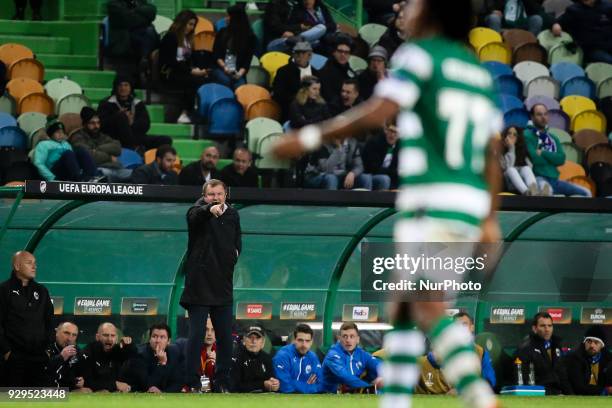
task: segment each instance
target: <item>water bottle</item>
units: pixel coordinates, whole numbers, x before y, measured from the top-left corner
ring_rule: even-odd
[[[517,372],[517,385],[521,386],[524,385],[523,379],[522,368],[522,362],[518,357],[515,359],[515,363]]]
[[[534,364],[531,362],[530,361],[529,368],[529,385],[531,386],[535,385],[535,375]]]

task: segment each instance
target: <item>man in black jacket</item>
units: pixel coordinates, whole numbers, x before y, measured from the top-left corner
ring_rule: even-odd
[[[393,121],[385,124],[384,130],[370,138],[363,149],[362,158],[364,166],[364,172],[372,174],[373,184],[373,190],[387,189],[391,188],[394,189],[398,187],[398,174],[399,138],[396,123]]]
[[[319,77],[319,71],[311,66],[310,62],[312,57],[312,46],[307,42],[298,42],[293,49],[293,57],[289,62],[278,70],[274,80],[272,96],[282,109],[282,117],[283,122],[288,119],[290,105],[294,100],[297,93],[299,91],[302,79],[311,76]]]
[[[562,381],[562,385],[563,393],[567,395],[601,395],[606,388],[609,388],[608,393],[612,390],[612,359],[605,345],[606,341],[605,333],[601,326],[592,326],[587,329],[583,342],[578,348],[562,358],[562,369],[560,374]]]
[[[134,378],[127,379],[124,375],[120,375],[125,363],[134,358],[138,358],[137,350],[132,341],[131,337],[124,337],[117,343],[117,330],[113,323],[101,323],[96,334],[96,341],[89,344],[83,351],[83,374],[85,387],[89,388],[95,392],[130,392],[135,382]]]
[[[155,161],[149,164],[142,165],[133,171],[130,179],[131,183],[138,184],[176,185],[178,182],[178,176],[173,169],[176,158],[176,150],[172,147],[168,145],[163,145],[158,148],[156,152]]]
[[[201,160],[191,163],[183,168],[179,176],[179,185],[194,185],[201,186],[206,182],[212,179],[219,179],[219,172],[216,167],[219,159],[219,151],[215,146],[211,146],[202,151]]]
[[[233,154],[233,162],[222,169],[220,174],[220,178],[227,186],[234,187],[258,187],[258,178],[256,169],[252,165],[252,154],[247,148],[237,148]]]
[[[155,6],[146,0],[110,0],[107,4],[107,8],[109,28],[109,45],[107,50],[111,56],[118,57],[126,57],[138,61],[141,57],[146,57],[159,45],[159,36],[152,24],[156,17],[157,10]]]
[[[165,136],[146,136],[150,126],[150,118],[144,102],[135,97],[134,90],[134,86],[132,80],[126,75],[118,74],[114,80],[111,96],[101,101],[98,108],[98,112],[101,123],[101,131],[120,141],[122,147],[143,151],[166,144],[172,145],[172,138]]]
[[[179,303],[189,312],[189,334],[186,351],[186,384],[197,393],[202,387],[199,374],[201,350],[205,334],[205,326],[209,314],[217,337],[215,384],[213,391],[226,392],[229,387],[229,374],[231,366],[232,344],[233,274],[235,265],[242,250],[240,220],[238,211],[226,204],[227,188],[223,182],[213,179],[203,185],[203,196],[187,211],[188,235],[188,245],[185,266],[185,286]]]
[[[335,116],[341,114],[357,105],[363,101],[359,84],[356,79],[347,79],[342,82],[340,93],[330,104],[329,108],[332,116]]]
[[[388,54],[385,48],[379,45],[375,45],[371,50],[368,56],[368,68],[361,73],[358,77],[361,98],[365,100],[369,99],[373,95],[374,89],[378,82],[384,79],[388,76],[387,67]]]
[[[159,323],[150,327],[149,332],[149,343],[138,346],[138,351],[141,358],[139,362],[142,366],[140,369],[142,370],[141,377],[144,381],[143,391],[151,393],[178,392],[182,389],[184,379],[182,371],[183,366],[180,356],[180,351],[176,345],[170,345],[171,335],[171,331],[168,325],[164,323]]]
[[[82,368],[83,356],[76,343],[78,335],[78,328],[76,324],[67,321],[59,324],[56,329],[55,341],[49,346],[47,350],[50,360],[46,368],[50,384],[59,387],[66,387],[72,391],[85,392],[91,392],[91,389],[84,387],[84,379],[82,376]]]
[[[539,312],[534,317],[532,323],[532,332],[529,336],[518,348],[516,355],[521,361],[524,380],[529,378],[530,364],[533,364],[535,375],[535,383],[546,388],[546,395],[556,395],[561,393],[561,386],[559,377],[556,369],[559,363],[561,356],[561,339],[553,334],[553,323],[552,318],[548,312]]]
[[[336,95],[339,95],[342,84],[345,79],[355,78],[356,74],[352,69],[349,64],[352,48],[352,40],[347,35],[339,34],[336,36],[335,47],[331,56],[322,68],[319,75],[322,85],[321,94],[326,101],[332,101]]]
[[[264,36],[264,46],[267,47],[267,51],[285,51],[286,45],[285,39],[293,37],[299,34],[301,30],[300,24],[293,24],[289,23],[289,18],[293,9],[298,2],[297,0],[270,0],[266,6],[263,18]],[[278,41],[271,44],[274,39]]]
[[[572,38],[582,47],[587,61],[612,63],[612,5],[609,1],[593,0],[579,0],[567,8],[564,14],[560,16],[556,23],[551,29],[554,35],[559,36],[563,30],[571,34]]]
[[[53,308],[48,290],[34,280],[37,270],[35,257],[27,251],[19,251],[12,256],[12,276],[0,285],[0,356],[4,364],[4,382],[6,386],[27,387],[47,385],[47,377],[45,371],[45,367],[48,361],[48,357],[45,351],[47,346],[53,339],[53,329],[52,324]]]
[[[271,356],[263,350],[265,343],[265,336],[262,328],[258,326],[251,326],[247,330],[243,339],[243,344],[239,346],[233,358],[232,371],[232,391],[237,392],[278,392],[280,385],[279,379],[274,378],[274,370]]]

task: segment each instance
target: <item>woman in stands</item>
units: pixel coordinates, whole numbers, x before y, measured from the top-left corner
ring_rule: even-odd
[[[182,111],[177,121],[179,123],[191,123],[189,114],[194,108],[197,89],[208,80],[208,70],[194,65],[192,57],[195,29],[197,22],[197,16],[192,10],[182,10],[175,18],[173,23],[161,42],[159,54],[160,71],[162,81],[172,85],[173,89],[183,90],[182,105]]]
[[[216,36],[213,49],[213,57],[216,66],[213,72],[214,81],[234,89],[246,83],[246,76],[255,50],[256,38],[252,30],[243,4],[237,4],[227,8],[229,19],[228,26],[221,29]]]
[[[521,195],[541,195],[550,196],[552,192],[548,183],[542,183],[542,189],[540,190],[532,169],[532,165],[529,159],[524,137],[521,129],[511,125],[502,132],[503,148],[503,155],[500,159],[501,165],[506,181],[513,190],[517,190]]]
[[[68,142],[63,123],[53,118],[47,125],[46,132],[50,139],[40,141],[35,148],[33,161],[40,174],[45,180],[52,181],[56,180],[67,181],[95,181],[96,168],[95,161],[86,150],[79,148],[73,149]]]
[[[290,120],[290,127],[293,129],[298,129],[310,124],[317,123],[328,118],[329,116],[327,104],[320,94],[321,86],[320,80],[317,77],[309,76],[302,79],[299,90],[294,101],[291,105],[289,114]]]

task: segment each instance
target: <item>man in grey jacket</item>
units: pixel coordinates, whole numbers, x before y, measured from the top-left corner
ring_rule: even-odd
[[[372,190],[372,178],[370,174],[365,174],[363,164],[359,147],[355,139],[350,138],[343,141],[339,141],[334,144],[325,144],[316,152],[310,156],[305,172],[304,186],[308,188],[318,188],[330,190],[337,190],[340,188],[349,189],[358,188]]]

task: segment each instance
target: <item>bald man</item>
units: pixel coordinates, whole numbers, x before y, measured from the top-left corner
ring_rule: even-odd
[[[138,382],[135,378],[126,379],[126,374],[127,364],[130,359],[138,358],[137,350],[130,337],[124,337],[118,340],[117,329],[114,324],[107,322],[101,324],[98,328],[96,335],[96,340],[88,345],[83,352],[83,368],[84,386],[95,392],[120,392],[125,393],[136,390],[135,384]]]
[[[46,348],[53,339],[53,329],[52,325],[53,309],[48,290],[34,280],[36,276],[36,259],[32,254],[26,251],[19,251],[12,256],[12,272],[10,278],[0,285],[0,359],[3,363],[4,375],[3,383],[7,386],[17,386],[22,387],[47,385],[45,370],[48,359]]]
[[[71,391],[86,392],[92,391],[84,386],[84,379],[82,376],[82,370],[83,356],[77,347],[78,328],[76,324],[68,321],[59,324],[55,330],[55,341],[49,346],[47,350],[50,360],[47,367],[47,373],[50,385],[60,387],[68,387]]]
[[[220,155],[219,150],[214,146],[210,146],[203,151],[199,161],[191,163],[183,168],[179,176],[179,185],[193,185],[202,186],[203,184],[211,179],[218,179],[220,173],[217,169],[217,165]]]
[[[234,187],[258,187],[258,178],[256,169],[252,165],[252,154],[247,148],[237,148],[233,154],[233,162],[222,169],[220,176],[220,178],[227,186]]]

